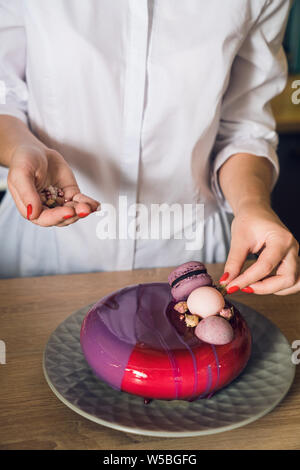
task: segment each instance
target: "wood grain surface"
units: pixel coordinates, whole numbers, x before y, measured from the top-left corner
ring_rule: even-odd
[[[84,274],[0,280],[0,339],[5,341],[7,350],[6,364],[0,364],[0,449],[142,449],[153,450],[168,449],[300,449],[300,364],[296,369],[296,378],[287,396],[271,413],[255,422],[241,428],[214,435],[189,438],[168,438],[140,436],[113,430],[89,421],[78,415],[60,402],[49,388],[44,378],[42,368],[42,354],[49,336],[62,321],[74,311],[125,285],[143,282],[166,281],[170,268],[161,268],[145,270]],[[300,338],[300,294],[282,297],[273,295],[261,296],[240,293],[230,296],[252,307],[273,321],[282,331],[291,343]],[[223,264],[207,265],[210,273],[216,280],[222,274]]]

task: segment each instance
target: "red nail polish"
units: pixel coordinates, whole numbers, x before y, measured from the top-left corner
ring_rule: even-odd
[[[221,277],[219,280],[219,284],[220,283],[227,280],[229,276],[229,272],[225,272]]]
[[[64,218],[62,219],[66,219],[65,220],[73,217],[73,215],[67,215],[62,217]]]
[[[228,289],[227,290],[227,294],[231,294],[238,291],[239,290],[239,286],[233,286]]]
[[[85,217],[89,215],[89,213],[82,213],[84,212],[78,214],[78,216],[82,218]]]
[[[241,291],[245,292],[246,293],[250,293],[248,294],[253,293],[254,293],[253,287],[252,289],[250,286],[248,286],[246,287],[241,289]]]
[[[30,220],[30,216],[32,215],[32,206],[33,205],[29,204],[27,206],[27,219]]]

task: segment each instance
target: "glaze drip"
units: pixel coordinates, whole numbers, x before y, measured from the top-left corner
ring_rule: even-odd
[[[250,352],[246,330],[242,319],[235,316],[231,323],[237,334],[237,340],[220,348],[203,342],[194,335],[194,330],[186,326],[184,321],[180,320],[180,315],[174,309],[175,302],[170,294],[170,286],[166,283],[150,283],[129,286],[105,297],[95,304],[85,318],[81,331],[81,346],[86,359],[96,375],[116,389],[150,398],[193,400],[210,396],[219,388],[230,381],[230,375],[224,375],[226,368],[222,368],[222,377],[220,373],[221,360],[218,351],[228,352],[235,357],[237,348],[241,346],[242,326],[245,344],[243,355],[236,361],[244,364]],[[242,365],[231,364],[236,376]]]

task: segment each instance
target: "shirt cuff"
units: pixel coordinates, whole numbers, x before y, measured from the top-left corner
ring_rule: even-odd
[[[212,190],[220,207],[227,212],[231,213],[233,212],[231,207],[225,198],[219,183],[218,171],[228,158],[237,153],[247,153],[266,158],[271,162],[273,167],[272,184],[272,189],[273,189],[278,179],[279,173],[279,163],[277,153],[273,146],[267,141],[263,139],[257,139],[251,142],[237,141],[229,144],[219,151],[213,161],[211,180]]]
[[[23,111],[15,106],[10,104],[0,104],[0,115],[7,115],[15,117],[21,120],[27,125],[28,125],[28,121],[27,114]]]

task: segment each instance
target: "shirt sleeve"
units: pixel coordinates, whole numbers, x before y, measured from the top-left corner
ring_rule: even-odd
[[[284,89],[287,77],[287,62],[282,46],[282,41],[291,4],[290,0],[272,0],[266,2],[263,10],[242,45],[233,63],[228,87],[222,101],[220,121],[218,133],[212,153],[212,172],[211,176],[212,188],[220,206],[229,212],[233,211],[225,199],[218,181],[218,171],[227,159],[237,153],[248,153],[267,158],[273,164],[273,174],[272,189],[276,183],[279,173],[279,166],[277,154],[278,137],[275,130],[276,125],[271,109],[270,100]]]
[[[26,40],[23,19],[22,4],[20,0],[0,0],[0,114],[5,114],[17,117],[27,124],[27,109],[28,93],[25,78],[26,56]]]

